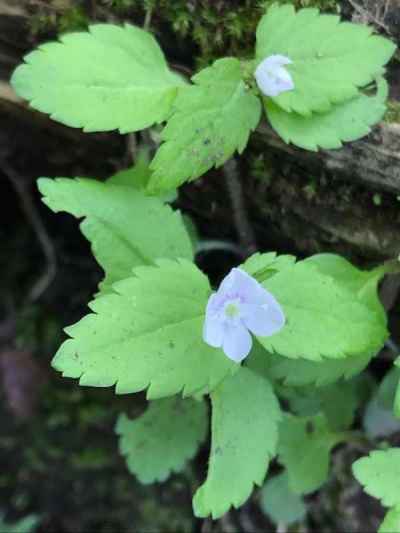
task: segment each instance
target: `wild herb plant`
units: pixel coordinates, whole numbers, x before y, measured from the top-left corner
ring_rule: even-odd
[[[166,480],[171,473],[181,471],[207,437],[210,397],[211,421],[211,451],[206,479],[193,496],[194,515],[217,518],[246,501],[255,485],[262,486],[272,459],[276,458],[283,472],[267,481],[262,493],[262,504],[273,520],[290,522],[305,515],[301,496],[317,490],[328,478],[330,453],[336,444],[349,440],[355,412],[365,395],[364,370],[388,338],[386,314],[377,294],[378,283],[391,267],[385,264],[364,272],[336,254],[321,254],[302,260],[272,252],[255,254],[229,273],[215,291],[194,261],[193,243],[181,214],[166,203],[166,193],[226,162],[235,152],[242,153],[263,112],[281,139],[308,150],[336,149],[367,134],[384,114],[388,90],[383,74],[396,47],[367,27],[340,21],[339,16],[321,15],[317,9],[296,10],[290,5],[272,6],[259,22],[254,58],[223,57],[193,76],[191,83],[170,69],[155,39],[147,32],[131,25],[95,24],[86,32],[63,35],[58,42],[46,43],[28,55],[12,76],[13,88],[34,107],[62,123],[88,132],[118,130],[122,133],[135,132],[165,122],[160,145],[149,166],[142,162],[104,182],[89,179],[41,178],[38,185],[46,203],[54,212],[65,211],[83,220],[80,227],[105,275],[89,307],[91,313],[65,331],[69,336],[54,358],[52,367],[85,386],[114,387],[117,395],[145,391],[150,404],[142,416],[132,420],[122,413],[115,428],[130,471],[143,483]],[[354,465],[356,477],[391,509],[386,521],[399,520],[398,480],[392,468],[400,468],[399,449],[376,452]],[[290,516],[279,507],[281,501],[291,501]]]

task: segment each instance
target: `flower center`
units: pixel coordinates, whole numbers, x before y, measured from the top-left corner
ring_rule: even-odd
[[[240,315],[240,311],[239,300],[233,300],[226,302],[224,309],[225,316],[230,319],[238,318]]]

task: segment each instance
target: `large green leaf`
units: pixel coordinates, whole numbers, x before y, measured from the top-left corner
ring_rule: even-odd
[[[320,15],[318,9],[303,9],[296,12],[293,6],[274,4],[260,21],[257,31],[257,43],[256,54],[259,61],[273,54],[287,56],[292,62],[287,68],[294,81],[294,90],[282,93],[273,99],[274,104],[287,112],[294,112],[307,115],[314,111],[325,112],[331,108],[332,104],[344,101],[357,95],[359,87],[363,87],[383,73],[385,64],[389,61],[396,48],[392,42],[384,38],[372,34],[372,28],[366,26],[340,22],[339,16],[330,15]]]
[[[278,461],[287,468],[290,489],[297,494],[305,494],[317,490],[326,480],[328,476],[330,452],[335,445],[343,439],[342,434],[331,431],[324,415],[320,414],[312,417],[297,417],[286,414],[279,428]]]
[[[179,92],[178,96],[174,104],[174,112],[162,133],[163,142],[151,164],[153,172],[149,187],[152,192],[158,192],[178,186],[186,181],[199,177],[214,166],[220,166],[237,151],[241,153],[247,145],[249,134],[257,125],[260,119],[261,111],[260,100],[247,88],[243,80],[240,61],[234,58],[223,58],[193,77],[194,84]]]
[[[43,178],[38,181],[39,188],[44,197],[43,201],[55,212],[65,211],[77,217],[86,217],[81,226],[82,232],[91,243],[94,255],[106,273],[106,277],[101,288],[110,290],[112,284],[131,275],[133,267],[145,264],[153,264],[157,258],[194,258],[191,242],[179,212],[173,212],[169,206],[165,206],[158,198],[149,197],[133,187],[111,183],[101,183],[94,180],[61,178],[54,180]]]
[[[119,444],[120,452],[126,457],[127,465],[131,473],[135,474],[142,483],[163,482],[173,472],[180,472],[184,467],[187,461],[195,455],[199,446],[206,436],[208,421],[206,403],[202,401],[173,397],[151,402],[144,414],[135,420],[131,420],[124,414],[120,415],[116,427],[116,432],[120,437]]]
[[[259,340],[268,351],[290,358],[302,358],[319,362],[322,358],[337,359],[378,351],[387,337],[387,330],[378,313],[373,311],[368,305],[354,297],[353,291],[330,276],[319,271],[314,264],[302,261],[287,267],[262,283],[275,297],[283,308],[287,322],[280,332],[270,337],[260,337]]]
[[[382,504],[389,507],[393,506],[400,505],[400,448],[391,448],[384,450],[372,451],[369,456],[357,460],[353,465],[353,472],[358,481],[363,485],[366,492],[372,496],[381,500]]]
[[[315,113],[310,116],[303,116],[294,112],[287,113],[271,100],[265,100],[266,113],[271,125],[284,141],[306,149],[316,151],[320,148],[327,149],[334,149],[341,148],[344,142],[354,141],[370,133],[372,126],[381,120],[386,110],[385,104],[388,92],[387,83],[381,78],[378,83],[378,89],[375,95],[358,94],[350,100],[337,104],[330,110],[324,113]]]
[[[163,121],[167,118],[179,87],[184,85],[180,77],[169,70],[162,52],[154,38],[142,29],[129,25],[97,24],[89,27],[89,32],[73,33],[61,36],[59,42],[52,42],[40,45],[38,49],[24,57],[25,63],[17,68],[12,77],[11,83],[18,94],[29,101],[33,108],[49,114],[52,118],[69,126],[82,128],[88,132],[118,129],[122,133],[137,131]]]
[[[222,350],[212,348],[202,341],[202,331],[207,301],[211,291],[207,278],[190,262],[183,260],[178,261],[160,260],[155,267],[137,267],[132,277],[114,284],[112,293],[101,296],[89,304],[93,312],[66,330],[71,339],[64,342],[53,361],[53,366],[66,377],[79,378],[81,385],[105,387],[115,385],[117,393],[137,392],[148,388],[147,397],[151,400],[183,392],[184,397],[199,392],[209,392],[226,376],[241,368],[225,356]]]
[[[218,518],[228,511],[232,505],[237,508],[243,504],[251,494],[254,484],[261,485],[265,476],[270,459],[275,455],[277,440],[277,427],[280,416],[279,404],[268,381],[261,376],[244,367],[243,366],[235,376],[225,379],[211,394],[212,408],[212,445],[207,479],[195,494],[193,503],[196,516],[205,517],[211,514],[214,519]]]

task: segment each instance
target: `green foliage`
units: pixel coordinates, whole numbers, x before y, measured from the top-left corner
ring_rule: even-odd
[[[384,520],[379,528],[378,533],[398,533],[400,530],[400,505],[389,510],[386,515]]]
[[[144,484],[165,481],[172,472],[181,472],[187,461],[193,457],[206,436],[208,419],[205,401],[197,401],[190,399],[183,400],[177,396],[151,402],[144,414],[135,420],[131,420],[124,415],[120,415],[115,429],[120,438],[119,442],[120,452],[126,457],[128,469]]]
[[[271,362],[270,375],[276,379],[283,381],[284,385],[289,386],[301,387],[309,385],[314,385],[318,387],[325,386],[340,380],[342,377],[348,379],[362,371],[368,364],[375,354],[375,350],[372,354],[367,353],[360,356],[355,355],[343,359],[318,361],[294,360],[272,355],[269,356]]]
[[[356,140],[366,135],[371,131],[371,127],[382,119],[386,110],[385,104],[387,97],[388,91],[386,82],[381,78],[378,82],[378,87],[375,95],[358,94],[353,98],[334,106],[330,111],[323,113],[315,113],[309,116],[303,116],[294,112],[290,113],[285,112],[271,100],[265,101],[265,108],[270,124],[284,141],[308,150],[316,151],[320,148],[329,149],[334,149],[342,147],[343,142],[348,142]]]
[[[260,282],[264,281],[269,277],[277,272],[282,270],[285,268],[294,264],[296,260],[295,256],[287,255],[278,255],[274,252],[264,253],[259,253],[257,252],[247,259],[241,268]]]
[[[149,197],[127,184],[132,177],[140,183],[142,172],[140,165],[132,171],[121,173],[111,178],[110,183],[102,183],[88,179],[60,179],[52,180],[43,178],[38,181],[39,188],[44,197],[43,201],[55,212],[65,211],[77,217],[86,217],[81,225],[81,229],[86,238],[91,242],[93,254],[106,273],[106,277],[101,286],[103,291],[111,290],[112,284],[131,275],[133,267],[145,264],[149,265],[154,264],[157,258],[193,258],[192,245],[179,212],[173,212],[169,206],[165,206],[158,198]]]
[[[93,312],[66,330],[71,339],[64,342],[53,361],[54,368],[62,372],[65,377],[79,378],[81,385],[98,386],[102,387],[115,385],[117,394],[137,392],[148,388],[147,396],[150,400],[183,392],[184,396],[212,390],[224,377],[238,370],[239,366],[227,358],[222,352],[205,344],[202,339],[202,330],[206,305],[210,291],[209,282],[193,263],[183,260],[177,261],[159,260],[156,267],[137,267],[130,278],[118,282],[113,285],[113,292],[99,297],[89,304]]]
[[[326,112],[335,104],[345,101],[358,95],[358,89],[367,85],[383,73],[384,67],[395,51],[395,45],[386,39],[372,34],[372,29],[366,26],[346,23],[340,23],[340,17],[332,15],[320,15],[318,9],[303,9],[296,12],[293,6],[288,4],[283,6],[274,4],[260,21],[257,31],[257,41],[256,56],[259,61],[274,54],[286,55],[292,62],[287,68],[293,78],[295,89],[281,94],[272,99],[275,105],[287,112],[294,112],[308,117],[312,112]]]
[[[390,448],[385,450],[372,451],[369,456],[357,460],[353,465],[353,472],[358,481],[363,485],[366,492],[372,496],[381,500],[382,504],[389,507],[400,505],[400,448]]]
[[[355,299],[353,292],[341,282],[322,272],[310,262],[302,261],[284,269],[265,281],[263,285],[274,295],[283,308],[287,323],[281,331],[271,337],[260,337],[259,340],[267,351],[291,358],[302,358],[319,362],[322,358],[342,359],[376,351],[382,346],[387,336],[386,325],[381,321],[378,313],[374,311],[361,299]]]
[[[199,517],[207,517],[210,513],[214,520],[227,512],[231,506],[240,507],[250,495],[254,484],[261,485],[264,479],[269,462],[276,453],[277,437],[277,427],[280,416],[279,404],[268,381],[261,376],[246,368],[242,367],[236,375],[226,379],[211,393],[212,409],[212,446],[206,482],[199,488],[194,497],[193,503],[195,515]]]
[[[32,533],[36,531],[39,519],[36,515],[31,515],[12,523],[6,522],[3,519],[3,517],[0,513],[0,531],[7,533]]]
[[[305,387],[298,389],[281,389],[280,394],[288,400],[291,410],[298,415],[305,416],[315,415],[321,412],[325,415],[330,428],[334,430],[341,430],[349,428],[353,424],[355,413],[357,408],[368,399],[371,389],[371,382],[365,377],[360,376],[348,382],[340,382],[324,387],[317,389],[313,387]]]
[[[170,111],[178,89],[184,85],[180,77],[169,70],[164,57],[156,41],[149,33],[130,25],[122,27],[110,24],[97,24],[90,27],[90,32],[73,33],[61,36],[59,42],[52,42],[41,45],[38,49],[25,57],[25,63],[17,68],[13,75],[11,83],[18,94],[29,101],[33,108],[49,114],[52,118],[69,126],[81,128],[88,132],[118,129],[122,133],[140,130],[166,119]]]
[[[278,460],[287,470],[290,490],[297,494],[306,494],[318,490],[328,477],[330,450],[337,444],[346,437],[342,434],[332,431],[329,427],[325,416],[321,414],[310,417],[297,417],[287,414],[284,418],[279,428]]]
[[[262,510],[268,515],[275,524],[290,524],[301,520],[305,517],[307,510],[302,498],[290,490],[288,482],[288,476],[286,471],[267,480],[261,491],[261,497],[260,501]]]
[[[220,166],[237,151],[241,154],[247,144],[249,135],[255,128],[260,120],[261,108],[259,99],[250,92],[243,81],[240,61],[234,58],[225,58],[215,62],[212,66],[205,69],[192,78],[194,84],[180,91],[174,103],[174,110],[162,134],[163,142],[151,164],[153,172],[150,183],[150,190],[155,193],[178,186],[186,181],[199,177],[214,166]]]

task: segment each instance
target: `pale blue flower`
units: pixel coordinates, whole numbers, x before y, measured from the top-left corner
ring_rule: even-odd
[[[277,300],[252,277],[244,271],[235,267],[223,280],[217,292],[212,294],[208,301],[203,331],[203,338],[206,343],[214,347],[221,347],[228,358],[236,362],[242,361],[250,352],[252,345],[252,339],[250,332],[257,336],[270,336],[279,331],[285,325],[285,317],[282,309]]]
[[[259,88],[264,95],[272,97],[275,97],[284,92],[289,91],[294,89],[294,83],[290,74],[284,66],[293,63],[288,57],[281,55],[271,55],[264,59],[258,66],[255,72],[255,77]]]

